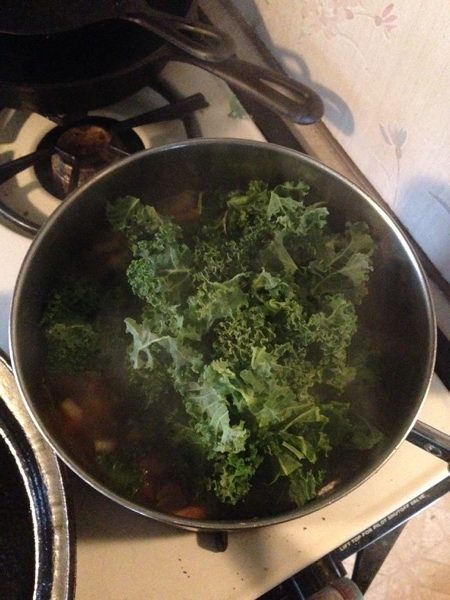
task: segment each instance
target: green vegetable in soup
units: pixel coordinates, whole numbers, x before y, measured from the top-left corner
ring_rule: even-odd
[[[342,232],[331,231],[326,205],[306,202],[310,190],[304,182],[288,182],[271,188],[265,183],[253,180],[246,190],[216,196],[212,202],[199,202],[199,220],[183,227],[132,197],[122,197],[108,206],[107,216],[114,230],[119,232],[130,254],[126,275],[133,310],[119,312],[120,318],[102,320],[102,309],[92,318],[95,294],[86,294],[87,306],[78,302],[76,293],[60,308],[56,299],[68,296],[61,291],[51,296],[42,322],[50,343],[49,362],[58,354],[55,330],[91,326],[93,339],[86,332],[67,347],[89,357],[92,370],[106,370],[104,324],[117,335],[120,360],[113,359],[122,382],[140,399],[136,420],[142,421],[153,449],[163,439],[173,462],[171,469],[175,480],[185,484],[193,497],[215,506],[238,506],[264,489],[270,498],[283,497],[282,507],[301,506],[316,496],[326,477],[326,462],[332,451],[341,448],[368,449],[379,442],[382,434],[370,423],[354,416],[349,388],[366,367],[365,355],[354,344],[358,326],[357,308],[367,293],[367,283],[372,267],[374,244],[365,223],[347,223]],[[64,363],[67,352],[63,350],[57,364]],[[102,459],[102,468],[116,461]]]
[[[86,370],[94,364],[99,350],[99,344],[98,335],[92,324],[92,319],[99,307],[99,293],[97,287],[92,283],[84,278],[73,280],[65,278],[50,294],[41,324],[44,328],[48,349],[47,363],[52,371],[59,372],[81,372]]]
[[[121,230],[134,232],[129,238],[133,257],[127,272],[131,289],[143,302],[141,323],[125,320],[132,339],[129,357],[135,369],[153,370],[153,354],[163,353],[170,378],[211,467],[205,483],[222,502],[236,504],[246,495],[257,470],[263,461],[271,458],[272,478],[286,477],[291,480],[290,495],[300,505],[314,496],[324,474],[314,465],[331,450],[330,440],[335,434],[334,406],[343,390],[357,375],[347,356],[357,325],[356,306],[366,293],[366,283],[370,271],[373,242],[364,223],[348,224],[344,234],[330,233],[327,228],[327,209],[320,204],[306,206],[303,201],[308,191],[304,183],[286,183],[272,189],[260,182],[252,182],[245,193],[233,193],[223,200],[213,216],[208,215],[189,233],[170,221],[151,219],[151,228],[137,231],[134,211],[142,211],[135,199],[129,198],[130,210],[124,212],[125,198],[110,209],[110,216],[120,206],[125,219],[118,225]],[[339,421],[339,443],[359,443],[349,416]],[[340,403],[342,410],[348,414],[349,403]]]

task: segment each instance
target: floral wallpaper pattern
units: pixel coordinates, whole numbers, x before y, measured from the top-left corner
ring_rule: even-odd
[[[337,35],[345,35],[340,28],[340,24],[345,21],[363,18],[368,18],[373,22],[374,26],[379,28],[387,37],[396,26],[397,17],[393,3],[388,4],[379,12],[372,12],[365,6],[371,3],[360,0],[303,0],[300,7],[299,15],[303,21],[300,33],[300,37],[310,35],[316,33],[322,33],[327,39]]]
[[[450,77],[448,70],[450,55],[450,13],[448,0],[291,0],[233,0],[236,7],[283,65],[290,75],[313,87],[321,95],[325,105],[325,122],[332,133],[383,197],[444,277],[450,282],[450,176],[449,159],[450,137]]]
[[[397,199],[400,177],[400,173],[401,161],[403,153],[403,146],[405,145],[407,138],[407,131],[398,127],[384,127],[380,124],[380,131],[385,142],[389,145],[393,147],[395,155],[396,167],[396,175],[394,187],[395,189],[395,195],[392,204],[394,208],[397,203]]]

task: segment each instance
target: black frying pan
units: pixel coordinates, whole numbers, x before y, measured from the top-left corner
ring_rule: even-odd
[[[135,23],[143,29],[164,39],[184,51],[203,60],[219,61],[229,57],[233,52],[233,45],[228,36],[210,26],[190,21],[181,16],[172,14],[151,8],[147,0],[72,0],[68,1],[56,0],[3,0],[0,15],[0,32],[16,35],[52,35],[56,33],[71,31],[108,20],[122,20]]]
[[[109,19],[79,29],[45,35],[35,35],[0,33],[0,105],[14,108],[32,110],[46,115],[77,113],[111,104],[151,84],[152,80],[169,60],[176,60],[191,63],[210,71],[273,110],[295,122],[303,124],[313,123],[323,116],[322,100],[308,87],[276,72],[233,58],[216,63],[202,60],[161,41],[160,36],[152,35],[134,22],[118,19]],[[150,5],[158,10],[164,8],[176,17],[187,17],[193,0],[151,0]],[[6,0],[0,15],[0,29],[6,29],[4,14],[13,11],[15,0]],[[12,20],[8,29],[12,29]]]

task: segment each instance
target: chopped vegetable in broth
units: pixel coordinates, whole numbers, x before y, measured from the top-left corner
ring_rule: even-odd
[[[366,296],[375,245],[365,222],[347,223],[342,232],[331,231],[327,206],[308,202],[309,187],[300,180],[271,187],[260,181],[251,181],[247,189],[200,197],[183,225],[131,196],[119,198],[106,208],[110,228],[51,291],[42,321],[48,345],[46,384],[57,407],[55,419],[68,446],[87,468],[117,493],[150,508],[195,519],[244,518],[273,515],[302,506],[333,486],[330,465],[348,452],[361,455],[382,440],[379,430],[353,410],[352,384],[371,379],[367,347],[358,340],[358,307]]]

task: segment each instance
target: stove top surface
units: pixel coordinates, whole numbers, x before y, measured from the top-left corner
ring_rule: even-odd
[[[75,504],[77,535],[76,600],[107,597],[111,600],[140,599],[147,597],[172,597],[186,599],[253,599],[361,532],[447,476],[446,464],[405,441],[387,463],[365,483],[346,497],[321,510],[300,519],[279,525],[230,535],[228,549],[223,553],[211,552],[196,534],[174,529],[152,521],[119,506],[95,492],[74,476],[71,485]],[[203,137],[230,137],[263,140],[262,134],[227,86],[216,78],[192,66],[169,63],[163,73],[164,82],[181,96],[202,92],[211,106],[196,113],[199,130]],[[1,162],[35,151],[38,143],[55,125],[43,117],[2,110],[0,120],[3,124],[0,152]],[[9,311],[14,284],[22,261],[31,241],[0,223],[0,254],[3,260],[3,276],[0,281],[0,348],[8,349],[7,331]],[[0,187],[0,200],[14,203],[15,209],[41,223],[61,202],[36,182],[34,168],[24,171]],[[421,415],[422,419],[440,429],[449,431],[450,396],[435,376]],[[121,119],[162,104],[163,100],[144,89],[127,101],[125,110],[122,103],[94,113],[106,118]],[[186,138],[186,132],[179,122],[171,122],[168,128],[157,125],[135,130],[145,147]]]

